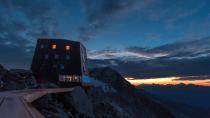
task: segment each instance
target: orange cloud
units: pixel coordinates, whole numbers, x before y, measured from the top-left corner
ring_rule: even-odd
[[[155,78],[143,79],[129,78],[125,78],[127,81],[136,86],[142,84],[156,84],[165,85],[170,84],[175,85],[180,83],[189,84],[201,85],[206,86],[210,86],[210,82],[209,84],[210,79],[202,80],[192,80],[194,81],[186,80],[180,80],[179,81],[180,77],[165,77],[163,78]]]

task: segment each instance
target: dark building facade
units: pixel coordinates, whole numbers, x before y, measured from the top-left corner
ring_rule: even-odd
[[[81,85],[82,83],[82,76],[88,76],[87,61],[86,48],[79,42],[67,40],[59,39],[38,39],[33,59],[31,67],[31,69],[34,75],[39,83],[44,83],[51,82],[56,83],[60,85]]]

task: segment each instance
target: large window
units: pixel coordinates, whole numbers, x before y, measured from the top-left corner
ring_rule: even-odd
[[[52,49],[56,49],[57,47],[56,43],[55,45],[54,43],[52,46]]]
[[[70,50],[70,45],[66,45],[66,50]]]

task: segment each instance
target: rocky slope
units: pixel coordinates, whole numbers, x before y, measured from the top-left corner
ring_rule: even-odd
[[[93,96],[92,99],[94,104],[97,104],[93,106],[103,106],[111,107],[113,108],[115,112],[119,114],[120,115],[116,117],[142,118],[167,118],[174,117],[168,111],[159,104],[148,98],[142,93],[140,92],[133,86],[128,82],[118,73],[114,70],[110,68],[102,68],[98,69],[93,69],[91,72],[91,76],[102,81],[106,83],[109,83],[117,92],[104,93],[98,90],[97,90],[99,95],[95,94],[97,92],[93,91],[91,96]],[[100,117],[107,114],[107,113],[102,112],[107,110],[95,108],[95,113],[101,112]],[[112,114],[115,115],[117,114]]]
[[[14,70],[10,70],[10,71],[6,69],[1,65],[0,66],[0,90],[2,91],[7,90],[11,90],[26,89],[35,88],[36,84],[36,81],[34,77],[33,77],[31,72],[27,70],[18,69]]]
[[[135,87],[131,85],[117,72],[110,68],[102,68],[98,69],[93,69],[90,75],[102,83],[106,83],[106,90],[102,87],[98,86],[93,87],[89,89],[84,89],[80,87],[75,87],[74,91],[70,93],[54,94],[48,95],[41,98],[32,103],[33,106],[39,110],[42,114],[48,118],[173,118],[170,112],[164,108],[161,104],[155,102],[144,95],[144,92],[138,92]],[[13,70],[9,71],[0,66],[0,70],[1,80],[5,83],[1,90],[8,90],[21,89],[32,88],[37,87],[34,79],[32,75],[29,71],[17,70]],[[51,84],[50,87],[57,87],[59,86]],[[49,88],[49,85],[44,86]]]

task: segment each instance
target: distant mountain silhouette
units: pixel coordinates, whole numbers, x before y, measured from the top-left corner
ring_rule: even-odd
[[[161,85],[155,84],[149,85],[143,84],[138,86],[137,88],[141,90],[143,89],[144,90],[148,93],[147,95],[157,99],[169,109],[176,114],[178,113],[179,115],[179,117],[189,117],[198,118],[196,117],[208,118],[210,115],[210,101],[209,103],[210,97],[210,87],[194,85],[192,84],[186,85],[182,83],[181,84],[175,85]]]
[[[178,102],[187,104],[199,107],[206,108],[210,108],[210,102],[206,102],[209,100],[210,100],[210,87],[194,85],[192,84],[187,85],[180,83],[182,84],[174,85],[159,85],[155,84],[151,85],[145,85],[143,84],[137,87],[143,89],[148,92],[163,100],[170,101]]]

